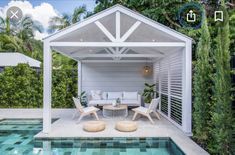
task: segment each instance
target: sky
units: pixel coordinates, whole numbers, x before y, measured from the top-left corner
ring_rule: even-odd
[[[74,8],[84,5],[85,5],[88,11],[93,11],[94,7],[96,6],[95,1],[96,0],[0,0],[0,15],[1,17],[5,17],[6,12],[8,8],[12,6],[16,6],[20,8],[23,12],[23,14],[27,14],[32,16],[33,19],[39,21],[43,26],[45,30],[43,33],[41,33],[37,31],[35,34],[35,39],[36,39],[40,40],[48,35],[47,30],[49,25],[48,23],[50,19],[51,18],[55,16],[60,16],[64,13],[72,14]]]

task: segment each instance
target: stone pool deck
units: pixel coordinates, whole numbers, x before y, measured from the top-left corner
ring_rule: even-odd
[[[45,134],[41,132],[36,135],[35,138],[53,138],[84,137],[170,137],[186,154],[191,155],[210,155],[199,146],[174,125],[164,118],[158,120],[154,117],[155,124],[153,126],[146,117],[142,117],[136,120],[138,124],[138,130],[134,132],[124,133],[125,132],[120,132],[114,129],[116,122],[124,119],[109,119],[102,117],[102,113],[100,111],[98,114],[101,120],[103,120],[106,124],[106,129],[101,132],[93,133],[85,132],[82,128],[84,123],[89,120],[93,120],[94,119],[90,116],[85,117],[79,124],[74,123],[77,121],[72,119],[72,115],[74,111],[73,109],[53,109],[52,114],[53,118],[60,118],[52,124],[52,132],[49,134]],[[32,109],[28,110],[24,109],[0,109],[0,118],[42,118],[42,110],[38,109]],[[124,120],[131,120],[133,113],[129,111],[129,116]]]

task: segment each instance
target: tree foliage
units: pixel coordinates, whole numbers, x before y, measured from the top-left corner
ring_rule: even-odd
[[[79,6],[81,7],[77,7],[73,10],[73,14],[72,15],[64,13],[61,17],[56,16],[52,18],[51,19],[49,22],[49,31],[52,32],[57,31],[55,30],[60,30],[67,27],[80,21],[83,14],[84,15],[86,12],[86,7],[84,6]]]
[[[222,26],[221,25],[217,27],[218,33],[216,39],[216,49],[214,50],[215,70],[215,74],[213,79],[214,83],[213,94],[214,103],[211,112],[212,116],[211,121],[211,130],[212,140],[209,147],[210,151],[214,154],[220,153],[225,155],[228,154],[232,154],[232,148],[231,150],[233,127],[234,123],[234,119],[232,114],[231,89],[231,83],[230,52],[229,50],[230,46],[230,40],[229,23],[225,22],[226,24]],[[224,15],[225,21],[228,21],[228,15],[226,11],[224,11]]]
[[[0,89],[0,108],[42,108],[43,98],[43,81],[42,72],[37,71],[26,64],[20,64],[15,67],[6,67],[2,73],[0,73],[0,84],[1,82]],[[73,104],[72,97],[77,95],[77,74],[76,70],[61,69],[59,70],[54,70],[52,80],[52,108],[72,108]]]
[[[0,89],[0,103],[1,101],[0,107],[3,108],[22,108],[22,107],[26,108],[41,107],[42,103],[42,81],[40,77],[35,70],[31,68],[26,64],[20,64],[16,67],[6,67],[4,71],[5,72],[0,73],[0,84],[1,82]]]
[[[204,147],[207,142],[208,142],[209,134],[209,126],[208,126],[210,119],[210,113],[209,113],[211,105],[211,91],[212,83],[211,79],[212,71],[211,66],[209,60],[209,55],[211,51],[211,41],[208,27],[206,19],[203,23],[201,30],[201,36],[197,45],[196,56],[196,61],[193,79],[194,88],[193,93],[194,91],[194,105],[193,103],[194,111],[193,115],[194,121],[193,119],[194,131],[194,136]]]
[[[72,98],[73,96],[77,96],[77,71],[75,70],[71,70],[61,69],[59,70],[54,70],[53,73],[52,81],[53,85],[52,88],[52,107],[55,108],[70,108],[74,107],[74,104]]]

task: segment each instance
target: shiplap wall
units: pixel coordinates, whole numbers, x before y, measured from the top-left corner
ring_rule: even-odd
[[[83,63],[82,66],[82,90],[88,92],[91,90],[113,91],[137,91],[140,93],[143,91],[145,82],[149,83],[153,83],[153,76],[146,77],[142,75],[143,67],[147,64],[143,63]]]

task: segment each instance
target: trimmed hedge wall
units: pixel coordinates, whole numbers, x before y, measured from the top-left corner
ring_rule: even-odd
[[[26,64],[20,64],[15,67],[6,67],[3,72],[0,73],[0,108],[41,108],[43,104],[43,79],[41,71],[37,72],[37,71]],[[52,108],[72,108],[73,106],[72,96],[77,96],[77,74],[75,70],[66,70],[60,69],[62,70],[53,70],[53,75],[52,80],[53,84],[52,91]]]

